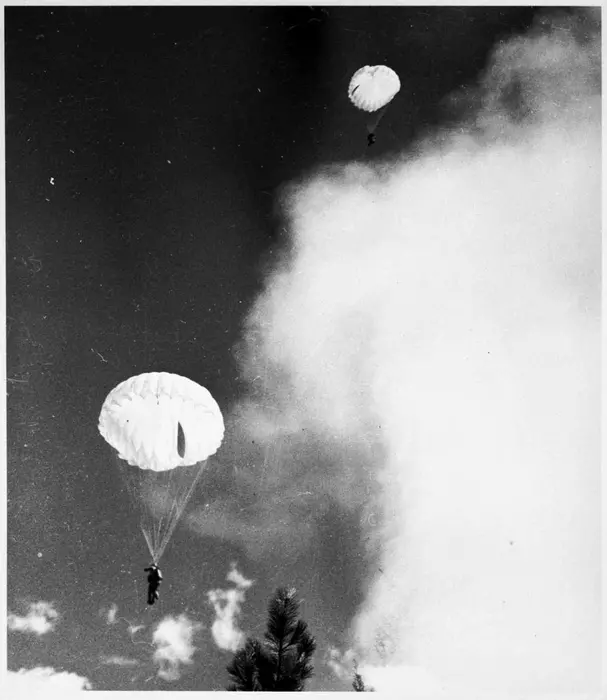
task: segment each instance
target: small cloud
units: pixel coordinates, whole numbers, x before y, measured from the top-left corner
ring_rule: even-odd
[[[158,677],[168,681],[174,681],[180,679],[180,666],[184,664],[191,664],[193,655],[197,648],[193,644],[194,635],[203,627],[203,624],[190,620],[186,615],[182,614],[177,617],[168,616],[160,622],[153,634],[153,642],[157,647],[152,659],[159,666]]]
[[[212,625],[211,630],[213,638],[218,647],[224,650],[235,651],[244,643],[244,634],[236,625],[236,616],[240,613],[241,605],[245,598],[243,592],[238,589],[232,589],[226,590],[216,589],[208,592],[208,597],[215,610],[216,618]]]
[[[91,682],[86,678],[73,673],[63,671],[59,672],[50,667],[39,667],[31,669],[21,669],[17,671],[7,671],[6,682],[7,697],[43,697],[58,696],[58,691],[65,693],[92,689]]]
[[[123,617],[118,617],[118,606],[113,603],[109,608],[104,606],[99,611],[99,615],[106,620],[107,625],[115,625],[121,620],[126,624],[128,633],[132,636],[140,630],[145,629],[145,625],[136,625],[131,623]]]
[[[251,586],[255,582],[252,580],[247,580],[236,568],[236,564],[232,562],[230,571],[227,575],[225,579],[235,584],[239,588],[245,590]]]
[[[7,617],[8,630],[24,632],[30,632],[40,636],[53,630],[59,617],[59,613],[55,609],[52,604],[44,601],[30,604],[28,613],[24,616],[20,616],[10,612]]]
[[[225,578],[237,586],[228,590],[216,589],[207,592],[209,601],[213,606],[216,614],[216,618],[211,628],[213,638],[218,647],[224,650],[235,651],[244,643],[244,635],[237,625],[237,617],[240,613],[242,604],[245,599],[245,591],[255,582],[247,579],[237,571],[234,562],[230,571]]]
[[[108,625],[112,625],[116,623],[116,619],[118,608],[117,604],[112,604],[107,612],[106,616],[106,620]]]
[[[139,665],[140,662],[136,659],[132,659],[130,658],[117,655],[110,656],[101,656],[101,663],[108,665],[113,665],[123,667],[133,667]]]

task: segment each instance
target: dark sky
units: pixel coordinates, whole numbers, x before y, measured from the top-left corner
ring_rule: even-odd
[[[8,452],[8,610],[21,614],[30,602],[51,600],[64,617],[56,632],[36,638],[15,631],[9,634],[9,669],[51,666],[88,677],[97,689],[216,689],[224,686],[229,655],[217,649],[207,633],[192,666],[174,684],[155,678],[148,659],[147,671],[111,668],[96,661],[110,652],[145,659],[124,630],[107,627],[98,610],[115,603],[126,617],[151,626],[162,615],[187,614],[209,626],[214,618],[205,591],[222,586],[231,561],[256,584],[248,591],[240,624],[245,631],[259,632],[267,601],[276,584],[297,585],[305,599],[304,614],[319,642],[317,673],[309,689],[346,689],[321,662],[323,648],[340,642],[357,605],[356,567],[339,546],[339,535],[357,528],[351,515],[321,524],[315,571],[275,552],[271,562],[248,559],[246,552],[220,537],[200,539],[178,530],[164,558],[163,609],[146,610],[141,604],[147,553],[123,495],[113,461],[97,430],[97,417],[106,394],[123,379],[148,370],[181,373],[208,387],[226,413],[245,391],[234,354],[248,309],[262,285],[264,266],[281,244],[281,219],[276,196],[282,186],[321,165],[367,157],[365,122],[348,101],[346,90],[351,73],[364,64],[386,63],[400,74],[402,89],[382,121],[373,157],[404,148],[450,116],[445,98],[454,90],[474,83],[493,44],[531,23],[533,8],[345,7],[70,7],[5,9]],[[232,469],[237,458],[228,434],[222,468]],[[204,500],[204,482],[192,500]],[[222,481],[229,499],[230,479]]]

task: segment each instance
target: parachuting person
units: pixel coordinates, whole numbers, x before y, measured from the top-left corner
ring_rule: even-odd
[[[99,419],[99,430],[104,439],[117,451],[119,469],[133,506],[138,514],[140,528],[144,536],[153,564],[147,568],[149,588],[148,602],[151,606],[158,597],[158,588],[163,577],[158,567],[162,555],[174,531],[209,457],[217,451],[223,439],[224,423],[220,409],[208,390],[188,378],[164,372],[153,372],[136,376],[122,382],[109,393],[102,407]]]
[[[370,114],[370,118],[367,124],[368,138],[367,136],[368,146],[372,145],[376,139],[375,131],[389,104],[401,88],[399,76],[389,67],[382,65],[375,66],[365,66],[354,73],[349,84],[348,93],[349,99],[355,107]]]
[[[147,577],[148,585],[148,597],[147,601],[148,605],[153,605],[155,601],[159,599],[159,594],[158,590],[160,583],[163,579],[161,571],[156,563],[153,563],[143,571],[150,572]]]

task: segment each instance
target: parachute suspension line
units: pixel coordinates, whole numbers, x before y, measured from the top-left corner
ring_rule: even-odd
[[[140,528],[153,561],[157,564],[169,541],[198,481],[206,463],[205,459],[197,464],[186,467],[179,467],[162,473],[136,469],[121,462],[120,467],[126,489],[137,508]],[[150,498],[152,502],[149,506],[146,502]]]
[[[187,486],[189,482],[186,478],[189,474],[189,470],[193,467],[179,467],[169,472],[169,489],[174,490],[174,495],[171,499],[171,506],[166,519],[168,524],[163,531],[164,534],[159,542],[159,547],[163,553],[174,530],[180,514],[180,505],[187,502],[187,495],[184,498],[184,491],[187,493]],[[186,483],[184,488],[183,480]]]
[[[155,503],[154,514],[148,514],[148,530],[151,534],[153,543],[153,559],[157,564],[165,548],[166,533],[170,529],[174,518],[176,509],[182,498],[183,489],[175,488],[175,484],[180,485],[177,476],[181,471],[181,468],[154,473],[154,489],[151,495]]]
[[[153,499],[161,499],[154,508],[155,516],[149,511],[144,502],[139,501],[140,519],[140,526],[153,559],[157,564],[168,543],[195,487],[204,467],[205,460],[191,467],[179,468],[162,473],[161,480],[155,482],[155,489],[148,495]],[[142,479],[158,478],[159,472],[153,473],[148,472]],[[141,483],[142,488],[146,483]]]
[[[197,470],[193,480],[186,492],[184,497],[175,498],[173,502],[174,512],[169,519],[170,523],[167,530],[158,547],[158,559],[160,559],[186,507],[202,473],[206,464],[207,460],[203,460],[195,466]]]
[[[167,507],[166,509],[167,502],[166,497],[170,500],[172,509],[173,497],[170,493],[167,493],[167,481],[170,486],[171,476],[171,470],[167,472],[162,472],[162,492],[165,497],[160,506],[160,514],[155,517],[151,516],[151,527],[153,531],[154,547],[154,562],[158,564],[160,556],[160,551],[161,534],[164,530],[166,517]]]
[[[153,557],[154,553],[154,538],[149,536],[152,532],[148,525],[148,521],[146,508],[140,499],[140,491],[143,484],[144,477],[140,469],[128,464],[119,458],[115,457],[120,472],[131,502],[136,508],[138,515],[139,526],[144,538],[151,556]]]
[[[153,555],[154,562],[158,564],[158,547],[163,525],[165,508],[165,503],[161,503],[161,515],[155,517],[151,514],[150,519],[150,528],[153,533],[154,550]],[[162,472],[162,479],[163,482],[167,479],[166,472]],[[162,491],[165,492],[164,483]],[[154,476],[158,477],[158,473]]]
[[[380,122],[388,109],[388,105],[386,105],[374,113],[376,118],[370,120],[367,127],[370,132],[375,132]]]
[[[181,497],[179,492],[174,493],[173,484],[176,479],[174,473],[179,469],[169,470],[163,473],[162,493],[166,496],[161,508],[161,514],[152,520],[151,526],[154,532],[154,561],[158,563],[166,546],[164,542],[167,530],[170,528],[176,506]],[[166,504],[170,504],[168,508]]]
[[[166,521],[168,525],[159,531],[158,546],[158,559],[163,554],[174,529],[178,518],[178,509],[183,497],[180,487],[180,482],[179,477],[183,475],[182,466],[168,472],[168,479],[167,490],[172,493],[170,503],[170,508],[166,517]],[[172,494],[174,490],[174,481],[177,487],[176,492]],[[164,536],[160,537],[162,532],[164,532]]]
[[[135,497],[139,504],[140,518],[141,527],[153,561],[156,562],[156,554],[158,534],[155,528],[155,518],[150,512],[147,503],[141,497],[143,492],[148,498],[150,495],[148,489],[153,481],[155,474],[147,470],[140,470],[139,472],[141,481],[139,494],[136,494]]]
[[[143,519],[140,517],[140,528],[142,532],[149,550],[151,556],[154,558],[154,549],[153,542],[150,538],[143,523]]]

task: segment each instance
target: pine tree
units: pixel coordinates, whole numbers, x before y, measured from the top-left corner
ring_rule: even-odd
[[[312,657],[316,648],[316,642],[307,629],[307,623],[298,619],[299,609],[295,589],[279,588],[270,602],[268,613],[268,621],[264,642],[252,639],[248,639],[244,647],[237,652],[227,669],[233,682],[226,688],[231,691],[304,691],[305,681],[313,675]]]
[[[362,677],[358,671],[358,666],[355,660],[354,665],[354,679],[352,685],[354,691],[361,692],[374,692],[374,688],[367,688],[364,683]]]
[[[352,685],[353,689],[358,692],[365,692],[366,690],[363,679],[359,673],[355,671],[354,678]]]

